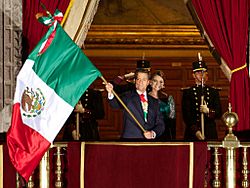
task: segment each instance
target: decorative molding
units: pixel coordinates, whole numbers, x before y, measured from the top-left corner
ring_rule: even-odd
[[[14,28],[19,28],[19,30],[22,30],[22,1],[20,0],[16,0],[12,1],[13,3],[12,12],[13,10],[13,16],[12,20],[13,22]]]
[[[0,46],[2,50],[0,53],[0,64],[2,68],[0,75],[0,99],[1,97],[0,106],[0,116],[4,118],[0,118],[0,132],[7,132],[10,125],[12,104],[15,90],[16,81],[16,77],[22,65],[21,59],[22,55],[21,53],[22,47],[22,0],[16,0],[8,1],[10,0],[5,0],[0,3],[0,9],[2,13],[0,16],[0,37],[1,35],[0,41],[1,45]]]
[[[87,37],[85,41],[85,49],[94,49],[109,48],[118,49],[116,48],[143,49],[147,48],[162,49],[208,49],[208,48],[204,40],[201,36],[196,26],[192,25],[92,25],[88,33]]]

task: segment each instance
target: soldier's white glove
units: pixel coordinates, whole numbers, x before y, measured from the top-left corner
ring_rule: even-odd
[[[135,75],[135,73],[131,72],[129,73],[124,75],[124,78],[127,79],[133,78]]]
[[[200,140],[204,140],[205,139],[201,132],[202,131],[197,131],[196,133],[196,137]]]
[[[72,132],[72,136],[74,140],[78,140],[77,135],[77,134],[76,130],[73,130]],[[80,133],[79,135],[79,139],[81,137]]]
[[[85,110],[82,105],[81,103],[77,103],[75,107],[75,110],[73,111],[80,113],[84,113],[85,111]]]
[[[209,113],[209,107],[208,109],[207,105],[205,101],[203,105],[200,105],[200,112],[207,114]]]

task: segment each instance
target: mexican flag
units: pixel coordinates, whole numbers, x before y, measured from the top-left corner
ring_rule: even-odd
[[[7,134],[7,142],[11,161],[18,172],[27,180],[39,163],[44,154],[48,149],[74,108],[81,96],[89,86],[96,78],[102,76],[98,70],[83,53],[81,49],[74,43],[58,23],[56,19],[52,19],[51,26],[48,31],[29,56],[22,68],[17,77],[12,116],[12,122]]]

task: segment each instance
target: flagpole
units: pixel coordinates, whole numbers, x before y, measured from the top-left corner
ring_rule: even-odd
[[[80,125],[80,114],[79,110],[76,114],[76,140],[80,140],[80,129],[79,131],[80,127],[79,129]],[[82,106],[81,100],[79,100],[77,104],[77,105],[80,104]]]
[[[143,132],[145,133],[146,131],[144,128],[139,122],[129,109],[127,107],[121,99],[116,93],[113,89],[112,92],[117,99],[122,105],[129,114],[134,120]],[[103,76],[99,77],[104,81],[105,85],[108,84],[108,83],[104,77]]]
[[[45,10],[48,15],[52,17],[52,15],[47,9],[45,5],[41,2],[40,3],[41,7]]]
[[[79,140],[79,112],[77,112],[76,115],[76,140]]]
[[[204,105],[204,96],[203,92],[204,86],[204,70],[202,70],[202,74],[201,87],[201,105]],[[204,126],[204,112],[201,112],[201,131],[203,139],[205,139]],[[201,61],[202,61],[202,55],[201,57],[200,53],[198,53],[198,60]]]

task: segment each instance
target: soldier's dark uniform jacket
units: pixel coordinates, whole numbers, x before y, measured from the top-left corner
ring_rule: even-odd
[[[84,114],[80,113],[79,116],[79,124],[80,140],[99,140],[99,135],[98,124],[97,120],[103,119],[105,114],[104,109],[101,91],[96,90],[92,89],[87,89],[80,99],[82,105],[85,110]],[[72,112],[72,113],[65,124],[66,124],[65,130],[64,133],[64,140],[73,140],[72,135],[72,131],[77,128],[76,127],[76,113]]]
[[[209,113],[208,114],[204,114],[204,127],[205,139],[208,140],[215,140],[219,137],[217,135],[215,119],[219,119],[221,116],[221,107],[219,93],[217,89],[212,87],[206,86],[203,87],[203,89],[201,85],[199,86],[195,86],[188,88],[183,89],[182,105],[182,109],[183,119],[186,125],[185,136],[185,140],[197,140],[195,134],[199,129],[201,132],[201,116],[200,109],[201,99],[202,93],[204,96],[204,101],[206,102],[209,109]]]

